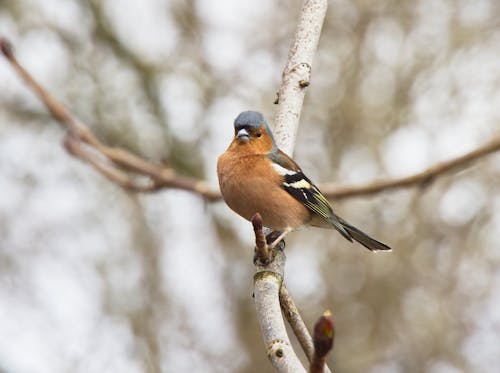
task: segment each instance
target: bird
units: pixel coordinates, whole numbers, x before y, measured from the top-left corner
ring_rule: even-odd
[[[217,163],[218,180],[223,199],[232,210],[245,219],[250,221],[255,213],[260,213],[264,226],[281,233],[269,247],[275,246],[290,232],[306,226],[336,229],[343,237],[351,242],[356,241],[371,251],[392,250],[388,245],[376,240],[336,215],[329,201],[306,175],[295,161],[277,147],[274,137],[262,114],[256,111],[244,111],[238,115],[234,121],[234,138],[225,152],[219,156]]]

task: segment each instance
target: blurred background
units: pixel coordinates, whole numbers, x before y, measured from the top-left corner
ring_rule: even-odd
[[[67,154],[62,147],[63,131],[7,64],[0,60],[0,373],[38,372],[270,372],[252,302],[253,236],[251,225],[230,211],[222,202],[210,204],[193,194],[169,189],[152,194],[128,193],[104,179],[96,171]],[[20,61],[106,143],[121,146],[151,160],[168,164],[183,174],[203,178],[216,188],[215,163],[232,138],[232,122],[241,110],[258,109],[272,122],[276,94],[302,1],[121,0],[0,0],[0,33],[12,41]],[[310,327],[326,308],[331,309],[336,325],[335,348],[328,361],[335,372],[356,373],[428,372],[432,373],[487,372],[500,367],[500,155],[492,155],[457,173],[439,178],[432,185],[336,201],[337,213],[395,249],[391,253],[373,254],[330,231],[310,228],[287,236],[286,284]],[[331,0],[301,118],[294,158],[314,181],[360,185],[371,180],[408,175],[473,149],[500,133],[500,6],[496,0]]]

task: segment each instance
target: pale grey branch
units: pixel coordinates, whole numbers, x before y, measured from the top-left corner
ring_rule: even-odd
[[[278,106],[275,118],[274,134],[278,146],[285,152],[292,156],[301,111],[306,88],[309,84],[313,59],[318,43],[327,7],[327,0],[305,0],[302,9],[298,25],[293,42],[290,49],[286,66],[283,72],[282,82],[278,95]],[[266,265],[256,261],[256,268],[254,280],[254,294],[257,313],[269,359],[278,372],[306,372],[300,361],[291,346],[286,330],[281,310],[279,294],[282,285],[285,261],[284,251],[277,250],[275,259]],[[298,336],[301,341],[302,346],[312,346],[311,337],[306,331]],[[312,355],[310,348],[306,348],[306,354],[310,360]],[[256,241],[258,241],[258,236],[256,231]]]
[[[275,136],[277,145],[286,153],[292,156],[303,102],[305,93],[305,88],[309,85],[314,55],[317,49],[322,27],[326,13],[327,7],[327,0],[306,0],[303,5],[297,29],[289,53],[287,62],[282,75],[282,81],[278,95],[278,105],[275,117],[275,126],[273,132]]]

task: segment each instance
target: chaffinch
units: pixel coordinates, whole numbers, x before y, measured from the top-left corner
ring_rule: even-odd
[[[260,213],[264,226],[282,232],[272,245],[277,244],[288,232],[307,225],[325,228],[334,228],[345,238],[351,242],[355,240],[370,250],[391,250],[388,246],[370,237],[335,214],[329,202],[294,161],[277,147],[271,131],[262,114],[254,111],[244,111],[234,121],[235,136],[225,153],[218,158],[217,169],[220,188],[223,198],[230,208],[245,219],[250,220],[255,213]]]

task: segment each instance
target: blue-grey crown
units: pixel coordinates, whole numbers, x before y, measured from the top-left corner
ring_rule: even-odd
[[[266,124],[263,116],[260,112],[252,111],[244,111],[238,115],[234,122],[235,129],[246,128],[250,128],[257,129]]]
[[[244,128],[256,130],[264,126],[267,132],[271,138],[274,146],[276,148],[275,140],[271,131],[268,125],[263,116],[260,112],[254,111],[244,111],[238,115],[234,122],[234,127],[236,131],[241,130],[239,129]]]

